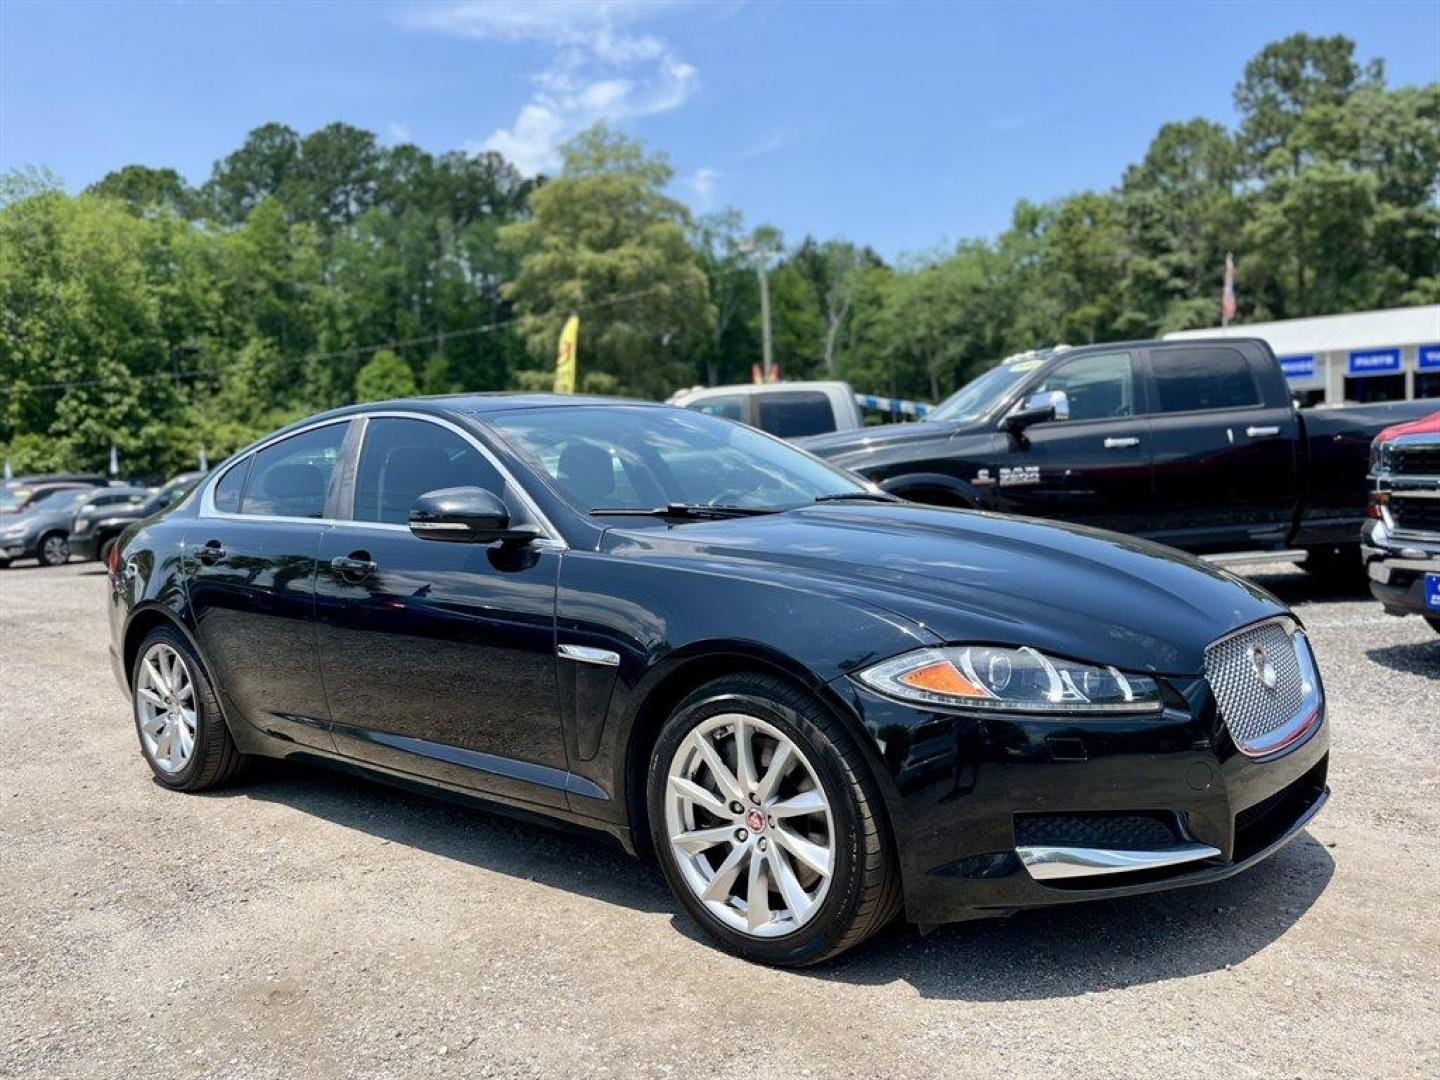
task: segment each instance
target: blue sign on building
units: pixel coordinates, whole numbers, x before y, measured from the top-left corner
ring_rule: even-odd
[[[1314,354],[1307,355],[1296,355],[1281,357],[1279,359],[1282,369],[1287,379],[1301,379],[1314,377],[1316,373],[1316,363]]]
[[[1364,376],[1399,373],[1401,369],[1401,350],[1397,348],[1349,352],[1348,356],[1347,373],[1352,376]]]
[[[1418,369],[1423,370],[1440,370],[1440,344],[1419,345],[1417,350],[1418,362]]]

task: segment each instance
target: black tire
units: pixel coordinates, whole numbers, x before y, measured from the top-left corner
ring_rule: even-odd
[[[1424,619],[1433,631],[1440,635],[1440,616],[1423,616]]]
[[[1319,579],[1341,586],[1362,586],[1367,580],[1365,567],[1358,545],[1336,545],[1306,549],[1308,557],[1300,564],[1302,569]]]
[[[167,625],[158,627],[149,633],[139,646],[131,676],[132,712],[142,756],[159,782],[168,788],[186,792],[199,792],[222,786],[236,780],[248,760],[238,750],[224,720],[218,700],[198,657],[188,641],[176,628]],[[183,659],[193,686],[196,705],[196,729],[194,749],[185,765],[177,771],[168,772],[156,764],[147,750],[142,734],[139,701],[140,670],[148,653],[157,644],[167,645]]]
[[[43,566],[56,566],[65,564],[69,560],[70,554],[68,539],[63,532],[53,531],[42,536],[37,543],[37,560]]]
[[[804,966],[820,963],[856,946],[891,922],[901,908],[902,896],[899,871],[880,791],[855,743],[840,721],[812,697],[780,678],[757,674],[736,674],[703,685],[679,704],[663,727],[649,762],[646,792],[652,842],[671,891],[699,925],[725,949],[749,960],[780,966]],[[833,813],[835,864],[829,887],[815,914],[793,932],[775,937],[758,937],[732,929],[709,911],[685,881],[670,845],[665,822],[666,782],[672,759],[691,730],[713,715],[738,711],[753,714],[779,730],[797,746],[813,766]]]
[[[96,556],[97,560],[108,565],[109,556],[119,537],[109,537],[100,544]]]

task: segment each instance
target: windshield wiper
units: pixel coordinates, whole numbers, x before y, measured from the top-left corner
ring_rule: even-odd
[[[596,516],[645,516],[686,520],[714,520],[738,517],[763,515],[776,513],[776,509],[700,504],[691,504],[672,502],[664,506],[652,508],[602,507],[592,508],[589,513]]]
[[[887,502],[900,502],[905,501],[896,496],[882,492],[860,491],[862,492],[844,492],[821,495],[814,498],[814,502],[819,503],[852,500]]]

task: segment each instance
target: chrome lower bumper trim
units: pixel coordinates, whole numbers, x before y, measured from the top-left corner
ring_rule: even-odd
[[[1044,846],[1017,847],[1017,854],[1033,879],[1040,881],[1155,869],[1220,856],[1220,849],[1197,843],[1187,843],[1159,849],[1133,850]]]

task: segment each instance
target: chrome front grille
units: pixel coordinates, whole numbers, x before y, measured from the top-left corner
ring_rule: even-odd
[[[1257,757],[1274,753],[1295,741],[1320,720],[1321,696],[1318,676],[1305,634],[1289,619],[1277,619],[1255,625],[1212,643],[1205,653],[1205,673],[1221,715],[1233,740],[1243,753]]]
[[[1421,440],[1400,439],[1386,445],[1385,460],[1390,472],[1400,475],[1417,475],[1440,476],[1440,438],[1432,437]]]

